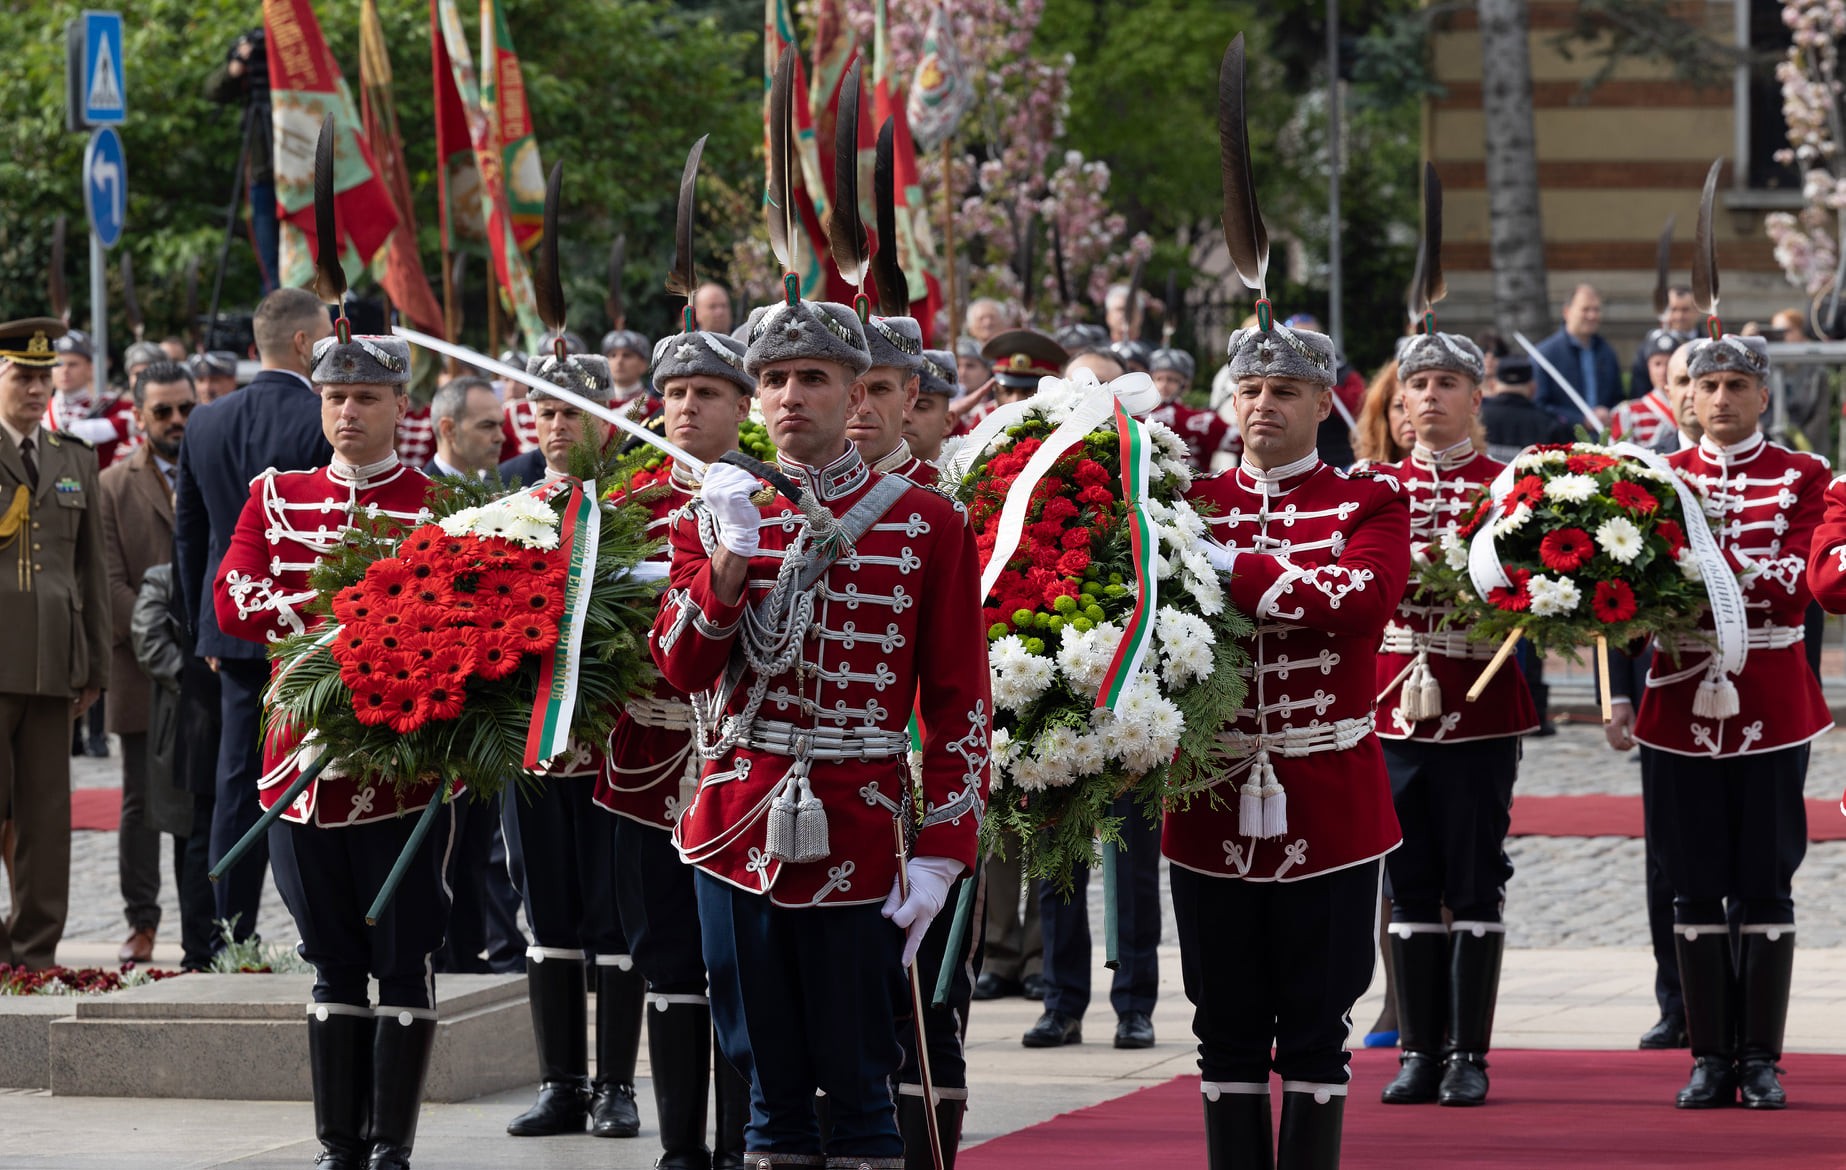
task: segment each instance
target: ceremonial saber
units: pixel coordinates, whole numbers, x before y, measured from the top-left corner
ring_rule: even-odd
[[[303,769],[275,803],[263,811],[255,823],[208,872],[209,881],[216,883],[233,866],[292,804],[329,762],[329,754],[324,751]]]
[[[945,1170],[945,1161],[939,1122],[936,1111],[937,1100],[930,1068],[921,983],[914,957],[906,969],[911,993],[918,1071],[924,1098],[926,1126],[934,1170]],[[907,900],[909,892],[907,865],[908,851],[902,818],[894,818],[893,824],[896,837],[896,859],[900,898]],[[945,963],[951,957],[945,954]]]
[[[1521,332],[1515,331],[1513,336],[1529,355],[1563,390],[1584,417],[1591,433],[1599,434],[1605,429],[1604,425],[1573,385],[1561,373]]]

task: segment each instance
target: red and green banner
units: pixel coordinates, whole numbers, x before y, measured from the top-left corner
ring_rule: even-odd
[[[464,185],[473,186],[486,236],[497,286],[510,302],[529,350],[536,349],[545,329],[538,317],[531,276],[519,243],[507,196],[504,157],[492,122],[484,111],[471,53],[453,0],[430,0],[432,52],[436,93],[437,157],[447,163],[464,150],[472,152],[475,168],[471,175],[466,168],[445,179],[444,231],[452,231],[462,210],[460,202],[470,196]]]
[[[546,178],[530,116],[521,69],[506,22],[497,0],[481,0],[480,12],[482,76],[479,101],[489,123],[492,140],[498,145],[505,182],[505,195],[514,236],[522,250],[530,251],[542,234]]]
[[[568,490],[560,531],[560,545],[569,551],[569,565],[557,642],[541,659],[541,671],[527,739],[524,766],[531,770],[568,749],[580,677],[583,630],[587,617],[599,544],[601,515],[595,485],[563,477],[527,490],[538,499],[548,501]]]
[[[1145,425],[1128,414],[1117,399],[1113,406],[1120,451],[1122,494],[1136,578],[1136,604],[1095,701],[1096,709],[1115,709],[1152,646],[1157,601],[1157,536],[1145,504],[1153,460],[1152,444]]]
[[[796,124],[796,148],[799,175],[791,177],[800,224],[798,238],[789,242],[795,250],[802,295],[813,296],[825,293],[827,237],[821,223],[828,205],[809,102],[793,101]],[[796,40],[794,19],[787,0],[765,0],[764,74],[765,198],[767,194],[769,123],[769,94],[778,60],[784,48]],[[795,63],[795,94],[807,92],[809,87],[797,48]]]
[[[372,267],[390,302],[417,328],[444,337],[443,315],[420,262],[408,169],[405,165],[392,92],[392,74],[383,32],[374,0],[362,0],[360,19],[360,89],[365,136],[371,144],[398,220],[390,239]]]
[[[399,221],[389,192],[382,181],[349,88],[324,39],[309,0],[264,0],[263,12],[271,90],[274,169],[278,217],[281,221],[280,284],[298,287],[312,282],[312,258],[316,246],[313,202],[314,154],[322,122],[329,113],[335,117],[335,200],[344,264],[353,279],[389,241]]]
[[[898,259],[909,282],[913,316],[920,321],[926,344],[933,339],[935,316],[942,303],[935,270],[935,249],[926,199],[922,187],[902,83],[891,75],[885,0],[874,0],[874,19],[872,127],[882,127],[887,117],[894,120],[894,178]],[[887,246],[886,241],[878,241],[878,248]]]

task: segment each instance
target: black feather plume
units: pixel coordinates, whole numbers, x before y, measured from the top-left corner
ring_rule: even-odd
[[[131,255],[125,250],[120,259],[120,277],[123,289],[124,315],[137,342],[144,340],[145,326],[137,296]]]
[[[1699,311],[1715,316],[1719,299],[1719,273],[1716,257],[1712,223],[1716,188],[1723,159],[1713,161],[1704,184],[1697,219],[1691,278],[1694,300]]]
[[[625,304],[623,283],[625,278],[625,255],[626,247],[625,234],[619,234],[612,245],[608,267],[608,295],[605,306],[612,323],[612,329],[625,329]]]
[[[67,224],[65,215],[59,214],[54,221],[51,245],[51,256],[48,283],[48,296],[53,314],[69,323],[70,317],[69,295],[65,279],[65,245]]]
[[[798,242],[793,191],[795,129],[793,123],[795,46],[793,41],[783,49],[774,73],[769,98],[769,151],[765,215],[771,249],[786,274],[796,271],[794,249]]]
[[[184,291],[185,313],[192,351],[199,352],[202,348],[198,309],[198,289],[199,257],[195,254],[188,258],[185,268],[184,279]]]
[[[315,278],[314,290],[322,301],[339,306],[338,316],[344,317],[343,300],[347,285],[340,259],[340,248],[335,207],[335,118],[330,114],[324,118],[317,142],[313,180],[316,233]]]
[[[535,293],[538,316],[553,333],[560,333],[565,329],[566,306],[558,260],[558,215],[561,190],[562,161],[554,163],[548,178],[544,205],[542,233],[535,283]]]
[[[1446,296],[1446,282],[1441,263],[1443,194],[1439,178],[1432,163],[1426,162],[1424,179],[1423,230],[1417,255],[1415,272],[1408,296],[1410,317],[1419,323],[1433,307]]]
[[[1234,266],[1244,284],[1266,297],[1266,272],[1270,253],[1267,237],[1258,206],[1251,168],[1245,101],[1245,51],[1243,34],[1238,33],[1227,50],[1221,66],[1218,107],[1223,198],[1223,225],[1227,246]]]
[[[832,195],[827,226],[831,254],[842,279],[857,288],[862,284],[870,261],[870,244],[859,206],[858,130],[861,95],[862,62],[855,60],[842,82],[837,105]]]
[[[874,200],[878,238],[876,251],[871,260],[871,274],[882,316],[899,316],[909,314],[910,288],[899,258],[895,201],[894,168],[894,118],[887,118],[879,130],[874,161]]]
[[[1668,311],[1670,274],[1671,248],[1675,225],[1675,216],[1668,215],[1658,240],[1656,263],[1656,280],[1653,295],[1653,306],[1656,316],[1664,319]]]
[[[708,134],[698,139],[689,151],[683,172],[678,194],[674,263],[666,282],[667,291],[688,297],[688,305],[696,289],[694,247],[694,230],[697,177]]]

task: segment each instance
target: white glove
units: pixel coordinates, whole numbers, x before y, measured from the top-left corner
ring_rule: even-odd
[[[707,466],[700,494],[719,525],[719,542],[732,553],[746,558],[755,554],[759,548],[761,513],[749,498],[762,487],[756,477],[730,463],[714,463]]]
[[[1223,575],[1229,575],[1232,571],[1238,553],[1236,549],[1227,547],[1208,541],[1205,545],[1205,551],[1208,559],[1214,570]]]
[[[930,925],[943,906],[949,890],[963,868],[959,860],[924,855],[908,862],[909,897],[902,897],[900,883],[896,878],[880,913],[906,932],[906,940],[902,955],[902,967],[909,968]]]

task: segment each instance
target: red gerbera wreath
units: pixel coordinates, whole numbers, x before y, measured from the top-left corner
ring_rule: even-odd
[[[1619,580],[1598,582],[1592,600],[1592,611],[1599,621],[1612,624],[1627,621],[1634,617],[1637,607],[1634,591],[1626,582]]]
[[[1540,557],[1547,568],[1564,572],[1574,571],[1590,559],[1595,554],[1595,544],[1587,532],[1579,528],[1553,530],[1545,536],[1540,544]]]
[[[1659,501],[1655,496],[1639,485],[1631,482],[1618,480],[1611,487],[1611,497],[1616,504],[1631,514],[1638,515],[1650,515],[1659,509]]]
[[[1521,569],[1511,569],[1507,574],[1512,583],[1511,587],[1497,587],[1489,591],[1488,601],[1500,609],[1513,612],[1529,610],[1531,599],[1528,590],[1528,583],[1531,575],[1529,571]]]

